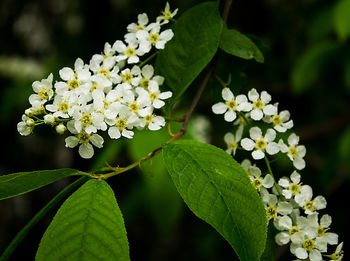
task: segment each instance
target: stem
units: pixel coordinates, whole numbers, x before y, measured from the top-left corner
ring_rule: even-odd
[[[138,66],[140,67],[140,68],[152,59],[158,54],[158,51],[155,52],[147,58],[142,62],[140,62]]]
[[[0,261],[5,261],[9,259],[9,258],[16,248],[23,240],[35,224],[36,224],[56,205],[69,193],[78,186],[87,180],[89,178],[85,176],[80,178],[65,188],[41,209],[17,234],[14,238],[10,243],[3,253],[0,258]]]
[[[222,18],[225,23],[227,22],[228,17],[229,13],[233,0],[226,0],[225,3],[224,10],[223,8]]]
[[[274,185],[278,193],[282,198],[283,196],[278,186],[277,185],[275,178],[272,171],[270,163],[267,157],[267,156],[264,157],[266,165],[270,174],[272,177],[274,181]]]

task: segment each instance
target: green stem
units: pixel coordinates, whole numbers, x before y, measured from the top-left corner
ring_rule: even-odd
[[[49,202],[26,224],[10,243],[8,246],[2,254],[0,258],[0,261],[5,261],[9,259],[9,258],[16,248],[23,240],[35,224],[36,224],[56,205],[69,193],[78,186],[90,178],[85,176],[80,178],[68,186],[64,189]]]
[[[145,60],[138,65],[140,68],[152,59],[158,54],[158,51],[155,52],[151,55]]]
[[[272,171],[270,163],[267,157],[266,156],[264,157],[266,165],[268,169],[269,173],[273,178],[274,182],[274,185],[277,191],[280,196],[280,197],[284,197],[283,196],[277,184],[274,176]]]

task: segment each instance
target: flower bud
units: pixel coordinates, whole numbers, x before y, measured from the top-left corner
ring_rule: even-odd
[[[56,128],[56,132],[61,135],[66,131],[66,126],[65,125],[61,123],[62,124],[57,125]]]
[[[44,116],[44,120],[45,124],[47,124],[51,125],[55,123],[55,117],[53,115],[49,114],[48,114]]]

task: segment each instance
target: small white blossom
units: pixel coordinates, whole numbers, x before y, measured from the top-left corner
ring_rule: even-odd
[[[160,16],[157,17],[156,21],[162,25],[163,24],[167,24],[169,21],[171,19],[177,14],[178,10],[179,9],[176,9],[172,12],[171,12],[169,3],[167,1],[165,8],[162,12]]]
[[[22,121],[17,124],[17,129],[19,133],[23,136],[27,136],[31,134],[33,132],[34,124],[34,120],[28,117],[27,115],[23,114],[22,117]]]
[[[146,30],[140,30],[136,32],[136,36],[139,42],[139,47],[142,52],[147,53],[151,50],[152,46],[155,46],[156,49],[164,49],[166,43],[172,39],[174,35],[173,31],[170,29],[160,32],[160,26],[158,23],[154,23],[149,25],[150,31]]]
[[[282,195],[287,199],[291,199],[293,195],[294,196],[300,193],[301,184],[300,179],[301,178],[300,174],[295,171],[291,174],[290,179],[290,180],[286,177],[281,178],[278,183],[280,186],[284,188],[282,191]]]
[[[306,214],[308,215],[312,214],[321,209],[325,208],[327,203],[325,198],[322,196],[318,196],[313,199],[312,198],[313,194],[311,186],[305,185],[301,187],[300,192],[300,193],[295,196],[295,200],[298,204],[298,205],[304,209]]]
[[[253,151],[252,153],[252,157],[257,160],[260,159],[264,158],[265,154],[265,150],[268,154],[273,155],[279,152],[279,148],[277,144],[274,140],[276,136],[276,132],[272,129],[271,128],[267,130],[265,136],[262,136],[262,132],[260,128],[258,127],[252,127],[249,132],[250,134],[250,140],[249,138],[245,138],[241,140],[241,144],[244,149],[248,151]]]
[[[299,141],[299,137],[296,134],[292,133],[288,138],[288,142],[289,146],[285,145],[282,139],[278,143],[280,147],[281,152],[286,153],[287,153],[287,155],[293,163],[294,166],[299,170],[305,168],[305,160],[302,158],[304,157],[306,153],[306,149],[304,145],[298,145]]]
[[[80,157],[87,159],[91,158],[94,154],[94,150],[92,144],[98,148],[102,148],[104,140],[103,139],[100,135],[96,134],[89,134],[84,131],[79,132],[75,129],[74,125],[75,124],[70,121],[67,126],[69,130],[75,136],[70,136],[65,139],[66,147],[73,148],[79,145],[79,149],[78,149]],[[91,141],[92,145],[90,144]]]
[[[41,81],[35,81],[32,85],[33,89],[36,94],[34,94],[30,95],[29,100],[30,104],[34,107],[36,103],[42,104],[46,102],[51,99],[54,94],[54,92],[52,88],[52,84],[53,76],[51,73],[46,79],[42,79]]]
[[[290,119],[290,115],[289,111],[286,110],[282,111],[278,114],[276,110],[276,114],[275,114],[271,116],[265,116],[263,119],[264,121],[268,123],[272,123],[274,128],[275,129],[279,132],[286,132],[286,130],[291,129],[293,126],[293,120],[288,120]]]
[[[248,102],[247,97],[244,95],[238,95],[236,98],[229,88],[224,88],[222,91],[222,97],[225,101],[225,103],[221,102],[217,103],[212,106],[212,111],[216,114],[224,114],[224,117],[225,121],[231,122],[235,120],[237,116],[235,111],[248,111],[250,110],[252,105]]]
[[[254,120],[258,121],[262,119],[264,115],[271,116],[277,114],[277,107],[271,104],[267,104],[271,101],[271,96],[266,91],[262,91],[260,95],[259,94],[254,88],[248,92],[248,97],[249,99],[252,103],[252,110],[250,113],[251,118]]]

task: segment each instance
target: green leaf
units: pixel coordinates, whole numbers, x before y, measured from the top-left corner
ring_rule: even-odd
[[[350,11],[350,0],[342,0],[338,1],[334,9],[334,24],[335,30],[341,40],[346,40],[350,34],[350,21],[349,17]]]
[[[275,239],[276,232],[277,232],[272,222],[270,222],[268,226],[268,230],[266,244],[264,252],[260,260],[261,261],[274,261],[275,259],[275,252],[276,248]]]
[[[220,48],[227,53],[241,58],[249,60],[250,59],[254,59],[258,62],[263,63],[264,61],[264,57],[262,53],[252,40],[245,35],[234,29],[229,29],[224,27],[222,31],[220,43]]]
[[[214,146],[191,140],[176,141],[163,145],[163,155],[166,165],[174,183],[185,202],[194,214],[211,225],[228,241],[242,261],[250,261],[259,260],[264,250],[266,241],[267,225],[265,211],[263,204],[258,194],[251,184],[248,176],[241,166],[230,156],[222,150]]]
[[[173,105],[176,100],[181,96],[193,81],[211,60],[214,56],[218,48],[223,24],[217,7],[217,3],[213,2],[204,2],[186,11],[173,26],[174,36],[172,40],[167,44],[165,49],[158,54],[156,64],[156,72],[166,78],[165,85],[174,93],[169,102],[168,110]]]
[[[58,211],[41,240],[36,256],[36,261],[55,261],[68,260],[73,261],[88,260],[119,261],[130,260],[129,255],[129,249],[123,217],[115,198],[113,191],[105,181],[92,179],[87,182],[67,199]]]
[[[140,172],[141,170],[143,172],[142,179],[144,187],[143,192],[145,193],[142,197],[147,207],[147,213],[153,221],[155,225],[162,234],[166,234],[171,233],[178,223],[182,213],[183,207],[183,203],[174,186],[168,174],[162,158],[160,155],[156,155],[155,157],[141,164]],[[167,132],[164,128],[158,131],[145,131],[136,132],[133,139],[129,142],[129,150],[133,161],[137,161],[144,156],[157,147],[161,146],[162,143],[169,139]]]
[[[22,172],[0,176],[0,200],[20,195],[42,187],[66,177],[78,175],[87,175],[87,174],[74,169],[70,169],[66,168],[67,169],[45,170],[29,172]]]

